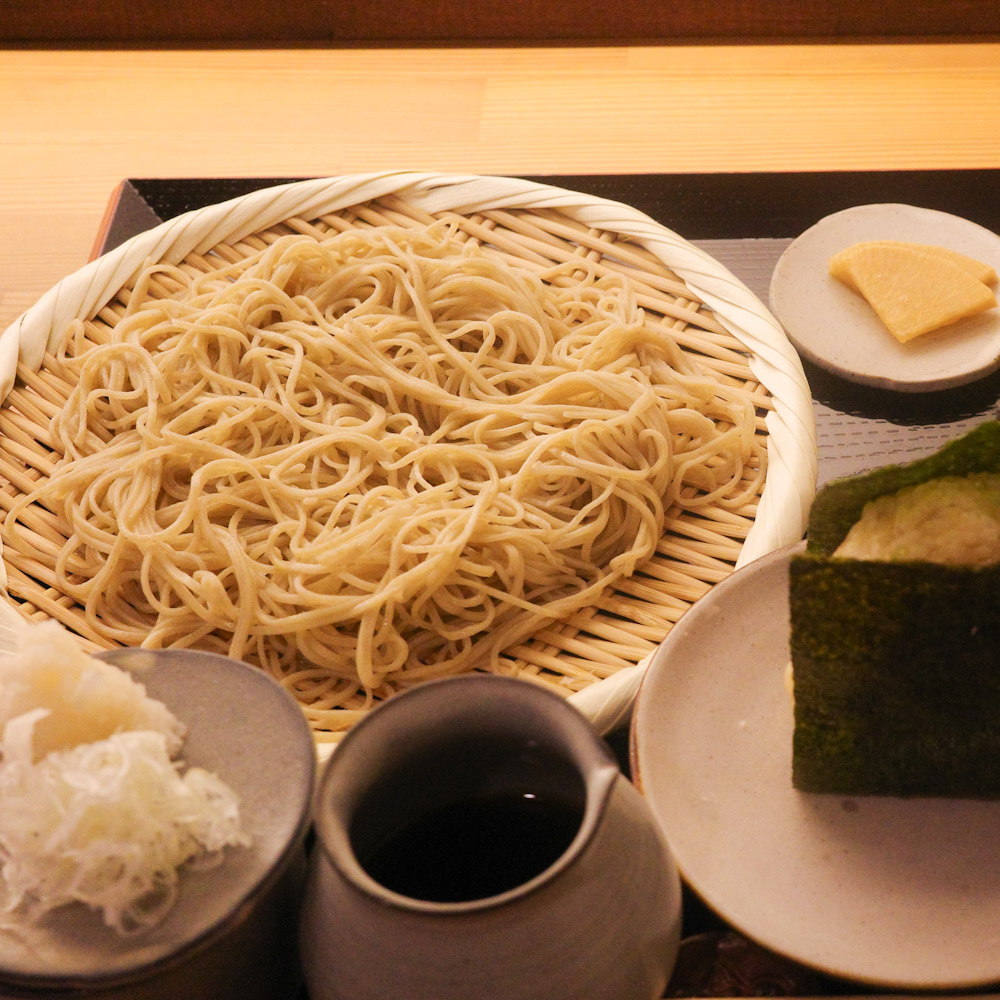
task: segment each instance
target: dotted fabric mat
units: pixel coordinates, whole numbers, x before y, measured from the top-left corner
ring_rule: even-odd
[[[986,419],[1000,417],[1000,373],[956,389],[927,394],[893,393],[852,384],[807,363],[803,364],[812,394],[817,440],[819,486],[832,479],[853,475],[883,465],[911,461],[938,450],[941,446]],[[766,303],[772,271],[791,239],[766,238],[760,239],[692,241],[726,266]]]

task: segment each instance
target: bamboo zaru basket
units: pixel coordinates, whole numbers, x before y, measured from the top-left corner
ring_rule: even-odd
[[[106,339],[123,314],[138,271],[149,262],[162,261],[203,272],[256,253],[285,234],[322,237],[354,227],[423,226],[441,217],[454,221],[463,239],[479,242],[524,265],[537,268],[577,261],[628,277],[646,314],[667,325],[683,350],[719,385],[744,386],[756,403],[760,464],[746,470],[747,481],[761,480],[744,501],[669,512],[667,529],[652,559],[594,604],[544,627],[502,654],[502,670],[539,681],[565,694],[605,732],[626,717],[646,660],[686,609],[716,583],[749,560],[801,538],[816,480],[816,449],[810,395],[800,363],[781,328],[755,296],[714,259],[652,219],[624,205],[541,184],[507,178],[390,172],[300,182],[278,186],[182,215],[136,237],[64,279],[5,331],[0,341],[0,493],[3,582],[9,602],[27,619],[56,618],[94,649],[114,645],[93,630],[74,600],[61,591],[52,564],[68,529],[47,509],[32,510],[15,525],[6,523],[12,499],[36,488],[59,458],[49,431],[50,420],[73,389],[72,367],[62,360]],[[72,320],[83,319],[85,336],[67,344],[66,330]],[[318,741],[336,741],[335,732],[317,731]]]

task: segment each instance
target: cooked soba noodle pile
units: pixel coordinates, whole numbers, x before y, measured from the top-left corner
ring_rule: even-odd
[[[66,360],[80,381],[52,425],[57,447],[66,453],[45,484],[10,510],[7,532],[33,501],[54,510],[69,536],[56,562],[58,588],[84,607],[88,624],[110,644],[199,647],[245,659],[271,671],[297,694],[317,729],[346,729],[373,701],[415,681],[475,668],[500,669],[498,654],[545,624],[590,603],[653,554],[671,505],[743,503],[763,472],[750,397],[696,371],[662,320],[648,321],[623,279],[598,275],[584,259],[538,273],[464,241],[443,222],[423,230],[352,230],[324,239],[284,236],[253,257],[205,274],[157,263],[143,271],[110,340]]]

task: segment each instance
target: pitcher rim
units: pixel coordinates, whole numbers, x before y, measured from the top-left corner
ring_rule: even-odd
[[[394,695],[374,709],[366,719],[348,733],[326,763],[317,791],[315,814],[316,848],[355,891],[386,906],[412,913],[447,917],[494,910],[512,904],[540,891],[578,860],[595,837],[614,783],[620,775],[620,770],[609,748],[602,745],[600,738],[583,715],[558,694],[527,680],[492,674],[475,674],[432,679]],[[589,767],[581,769],[585,799],[580,825],[567,847],[551,864],[531,878],[501,893],[467,900],[442,902],[407,896],[389,889],[368,874],[357,858],[351,842],[349,824],[334,814],[326,801],[326,792],[333,779],[337,758],[363,737],[355,735],[375,723],[384,725],[387,713],[399,711],[401,702],[434,696],[445,686],[468,686],[472,684],[516,690],[533,698],[547,699],[556,712],[562,713],[565,725],[591,740],[596,753]]]

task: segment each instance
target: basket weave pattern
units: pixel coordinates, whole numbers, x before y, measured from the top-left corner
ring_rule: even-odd
[[[673,511],[656,553],[639,572],[604,595],[600,602],[536,633],[529,641],[506,651],[503,666],[512,673],[533,678],[570,696],[645,660],[689,606],[746,558],[745,543],[761,516],[765,455],[774,451],[771,428],[777,416],[775,394],[751,369],[767,351],[753,351],[704,299],[663,258],[631,234],[596,227],[559,208],[514,205],[467,212],[428,209],[426,200],[399,190],[335,211],[290,216],[270,226],[185,252],[180,266],[202,272],[253,254],[280,237],[294,232],[320,238],[349,228],[385,225],[422,226],[442,217],[457,222],[464,237],[487,245],[524,267],[543,269],[577,260],[628,277],[648,318],[667,327],[686,353],[718,384],[743,387],[752,394],[757,408],[758,467],[749,467],[732,496],[694,510]],[[62,345],[59,330],[53,329],[38,364],[22,349],[15,381],[0,409],[0,509],[5,517],[13,497],[30,492],[59,460],[48,431],[49,422],[73,389],[71,372],[62,361],[107,340],[129,301],[128,280],[98,308],[85,315],[84,336]],[[50,511],[34,505],[16,532],[0,526],[8,593],[25,617],[56,618],[96,649],[109,644],[90,630],[79,607],[59,591],[52,566],[68,529]],[[793,516],[756,545],[764,551],[800,537],[802,526]],[[805,474],[792,470],[800,495],[777,503],[779,511],[808,507],[808,468]],[[780,470],[789,464],[784,443],[777,458]],[[807,421],[795,403],[791,423]],[[808,456],[809,441],[800,450]]]

